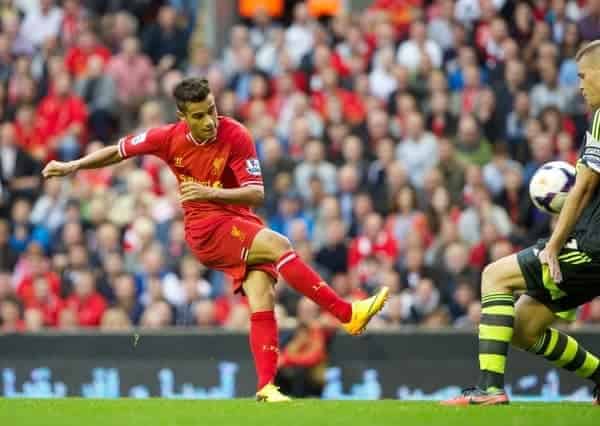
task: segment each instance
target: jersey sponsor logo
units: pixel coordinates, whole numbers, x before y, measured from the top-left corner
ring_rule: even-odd
[[[132,138],[131,143],[134,146],[144,142],[146,140],[147,132],[144,132]]]
[[[251,159],[246,160],[246,169],[249,174],[255,176],[260,176],[261,174],[261,170],[259,161],[255,158]]]

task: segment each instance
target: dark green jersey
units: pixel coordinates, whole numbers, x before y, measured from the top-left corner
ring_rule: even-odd
[[[600,255],[600,187],[597,188],[588,205],[584,208],[578,221],[575,226],[574,235],[578,242],[579,248],[586,253]],[[588,167],[600,174],[600,109],[597,109],[593,114],[590,127],[586,133],[579,160],[577,166],[578,171],[582,167]]]

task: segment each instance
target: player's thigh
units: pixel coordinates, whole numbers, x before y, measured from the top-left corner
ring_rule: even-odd
[[[251,312],[257,312],[270,310],[274,309],[274,286],[275,282],[272,276],[261,270],[250,270],[247,274],[242,285],[244,291],[247,296]]]
[[[268,228],[263,228],[255,235],[249,250],[249,253],[246,261],[248,265],[252,265],[266,263],[277,262],[282,255],[292,249],[291,243],[289,241],[286,237]]]
[[[555,315],[550,308],[530,296],[525,294],[520,297],[515,307],[515,314],[514,329],[512,341],[513,345],[525,350],[529,349],[537,342],[539,338],[544,332],[556,319]]]
[[[490,264],[485,267],[482,276],[482,294],[487,294],[495,292],[526,290],[526,285],[525,278],[523,274],[516,254],[512,254],[504,257]]]

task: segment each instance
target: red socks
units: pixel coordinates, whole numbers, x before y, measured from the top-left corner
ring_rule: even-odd
[[[277,369],[279,349],[278,348],[278,334],[274,311],[264,311],[251,314],[250,333],[249,338],[250,342],[250,346],[253,356],[258,379],[258,390],[262,389],[266,384],[274,382]]]
[[[277,264],[277,270],[292,288],[317,303],[320,307],[334,315],[340,322],[345,323],[350,322],[352,315],[352,309],[351,304],[342,299],[324,282],[322,278],[293,251],[289,251],[281,256]]]

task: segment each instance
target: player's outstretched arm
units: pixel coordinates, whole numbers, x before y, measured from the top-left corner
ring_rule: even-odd
[[[92,169],[105,167],[119,162],[123,160],[117,145],[113,145],[100,149],[81,158],[70,162],[50,161],[45,167],[42,172],[43,178],[59,177],[68,175],[82,169]]]
[[[575,183],[571,191],[569,192],[559,216],[556,226],[544,250],[540,255],[540,260],[544,263],[548,264],[552,277],[556,282],[560,282],[562,278],[558,265],[557,256],[562,248],[585,207],[586,207],[595,191],[600,181],[600,174],[588,167],[584,166],[579,166]]]

